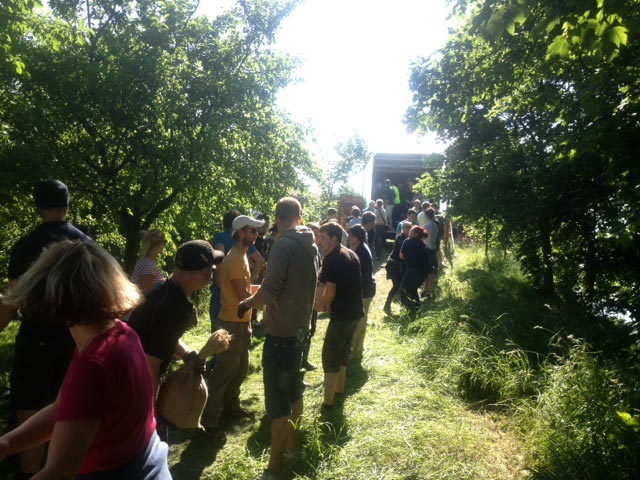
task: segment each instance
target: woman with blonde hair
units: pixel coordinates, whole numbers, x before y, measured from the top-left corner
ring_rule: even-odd
[[[150,230],[148,231],[142,231],[142,254],[135,266],[131,276],[131,281],[137,285],[144,295],[156,284],[165,280],[165,275],[157,265],[157,259],[167,242],[165,235],[160,230]]]
[[[17,428],[0,437],[0,458],[50,441],[45,467],[33,476],[33,480],[55,478],[77,478],[82,479],[107,478],[170,479],[167,463],[167,445],[159,441],[155,429],[153,383],[144,352],[136,333],[119,319],[139,303],[141,296],[136,286],[129,281],[117,262],[106,251],[94,244],[68,241],[62,241],[51,246],[11,287],[7,296],[2,298],[3,304],[35,314],[48,325],[67,326],[77,348],[57,398]]]

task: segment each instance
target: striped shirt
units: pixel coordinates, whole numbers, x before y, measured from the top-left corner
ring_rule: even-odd
[[[152,260],[145,256],[141,256],[137,262],[132,273],[131,277],[131,281],[139,286],[141,278],[146,275],[150,275],[154,277],[154,284],[165,280],[164,274],[163,273]]]

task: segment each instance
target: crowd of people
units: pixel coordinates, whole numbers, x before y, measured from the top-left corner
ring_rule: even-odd
[[[362,359],[369,307],[376,292],[372,246],[378,259],[385,252],[390,213],[382,199],[371,202],[363,212],[355,205],[351,217],[341,224],[334,208],[321,223],[302,224],[302,206],[293,196],[277,201],[273,226],[263,213],[254,218],[231,210],[223,216],[223,231],[206,240],[191,240],[177,247],[174,270],[168,278],[157,264],[168,239],[156,229],[142,233],[142,254],[129,279],[114,258],[66,219],[70,198],[68,187],[58,180],[45,180],[35,185],[33,195],[43,223],[13,246],[8,273],[10,284],[0,303],[0,329],[17,316],[21,317],[10,380],[10,408],[17,426],[0,438],[0,459],[17,453],[24,478],[112,478],[171,479],[167,464],[167,441],[171,425],[154,410],[154,403],[168,366],[174,360],[192,361],[196,370],[206,376],[209,395],[201,419],[204,434],[217,443],[226,440],[220,419],[254,416],[240,404],[240,390],[247,376],[253,330],[259,324],[265,331],[262,359],[265,407],[271,423],[271,453],[263,478],[278,478],[284,457],[299,450],[295,431],[303,411],[304,372],[316,369],[307,356],[320,312],[328,312],[329,322],[321,349],[324,380],[323,412],[333,409],[338,397],[345,395],[347,362]],[[417,210],[410,209],[401,223],[385,268],[392,284],[384,309],[390,315],[393,298],[399,293],[402,303],[413,313],[421,306],[418,290],[422,284],[426,295],[433,293],[435,275],[442,261],[439,244],[446,230],[430,203],[420,204],[426,220],[421,226]],[[215,363],[208,371],[196,352],[181,339],[184,333],[198,322],[197,311],[191,301],[192,293],[211,287],[210,315]],[[258,323],[257,312],[261,310],[263,319]]]

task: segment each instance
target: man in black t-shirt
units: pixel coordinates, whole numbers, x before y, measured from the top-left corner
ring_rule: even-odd
[[[356,254],[341,245],[342,230],[338,224],[328,223],[321,227],[317,241],[325,253],[319,280],[325,287],[324,293],[316,302],[316,311],[330,311],[330,321],[324,341],[322,355],[325,388],[323,408],[329,408],[333,406],[336,394],[344,394],[345,389],[346,369],[349,357],[353,335],[359,319],[364,316],[362,294],[360,263]]]
[[[39,318],[24,314],[15,342],[15,351],[10,380],[10,406],[20,424],[24,422],[39,410],[54,401],[58,393],[74,351],[74,344],[67,327],[50,327],[42,324]],[[7,276],[11,283],[24,274],[50,244],[64,240],[75,240],[91,242],[92,240],[66,220],[70,198],[67,186],[59,180],[44,180],[34,186],[33,197],[43,222],[33,231],[18,241],[11,252]],[[36,473],[40,468],[44,454],[44,446],[39,446],[20,454],[20,461],[22,472],[28,475]],[[8,321],[16,312],[4,318]],[[0,331],[5,327],[6,323],[0,326]]]
[[[128,320],[129,325],[137,332],[147,357],[156,389],[160,383],[160,378],[174,356],[182,360],[190,353],[190,349],[182,342],[181,338],[185,331],[197,323],[197,313],[189,298],[192,293],[208,286],[211,280],[213,268],[225,258],[223,253],[212,248],[210,243],[204,240],[194,240],[179,246],[176,255],[176,269],[171,277],[155,286],[146,294],[145,301],[132,312]]]
[[[185,243],[178,248],[175,261],[176,269],[171,277],[153,287],[145,296],[145,301],[132,312],[128,320],[129,325],[137,332],[148,361],[154,383],[154,391],[157,392],[162,376],[173,357],[187,361],[198,356],[180,339],[186,330],[197,324],[197,313],[189,298],[192,293],[202,289],[209,285],[215,265],[221,263],[225,255],[221,252],[213,249],[210,243],[204,240],[193,240]],[[169,424],[157,415],[158,432],[161,439],[167,441]],[[217,334],[218,344],[216,354],[229,348],[228,336]]]

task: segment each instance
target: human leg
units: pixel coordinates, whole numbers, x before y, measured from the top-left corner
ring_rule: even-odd
[[[410,311],[415,312],[420,308],[420,300],[418,290],[420,284],[422,280],[420,277],[418,269],[414,268],[407,268],[403,277],[401,291],[404,306]]]
[[[245,331],[241,333],[232,334],[237,337],[240,344],[240,350],[238,354],[238,360],[236,372],[229,382],[225,390],[223,406],[223,414],[232,414],[242,411],[240,404],[240,393],[241,387],[247,376],[249,368],[249,353],[251,338],[249,331]],[[248,323],[244,327],[248,328]]]
[[[263,369],[263,379],[265,391],[265,404],[268,415],[271,419],[271,453],[268,466],[268,472],[277,473],[281,466],[285,450],[294,450],[296,446],[295,435],[295,428],[302,413],[302,393],[300,367],[302,355],[302,346],[295,336],[284,338],[267,335],[264,344],[262,363]]]
[[[353,335],[352,346],[352,358],[358,358],[362,357],[364,340],[366,334],[366,330],[368,319],[368,313],[373,297],[363,298],[363,304],[364,316],[359,320],[357,324]]]
[[[335,391],[336,394],[344,394],[345,390],[346,378],[346,369],[347,369],[346,365],[341,365],[338,374]]]
[[[385,312],[388,312],[390,310],[392,301],[400,290],[400,285],[402,278],[402,271],[396,271],[391,273],[392,286],[387,296],[384,307]]]
[[[227,389],[231,383],[235,380],[235,384],[231,387],[236,389],[237,379],[245,368],[246,361],[243,357],[248,353],[244,351],[246,341],[240,331],[230,331],[238,329],[234,325],[219,319],[218,322],[220,327],[226,329],[232,334],[228,350],[217,354],[215,364],[207,380],[209,395],[202,417],[202,425],[209,428],[219,428],[219,419],[232,394],[227,394]]]
[[[338,379],[339,365],[337,356],[337,352],[341,333],[338,324],[334,321],[330,321],[325,336],[322,352],[322,362],[324,374],[324,400],[323,404],[329,406],[333,405],[335,398],[335,391]]]
[[[303,350],[302,367],[307,371],[312,371],[316,369],[315,365],[310,363],[308,359],[309,354],[310,350],[310,346],[311,340],[315,334],[316,329],[317,325],[318,312],[314,309],[312,315],[310,325],[310,329],[308,333],[303,346]]]
[[[18,424],[22,424],[40,410],[54,401],[61,387],[74,351],[74,343],[67,329],[54,330],[41,328],[27,321],[23,321],[20,326],[20,330],[15,340],[13,364],[10,376],[10,407],[15,413]],[[21,472],[28,475],[34,474],[42,468],[46,450],[44,445],[40,445],[24,451],[19,454]]]

